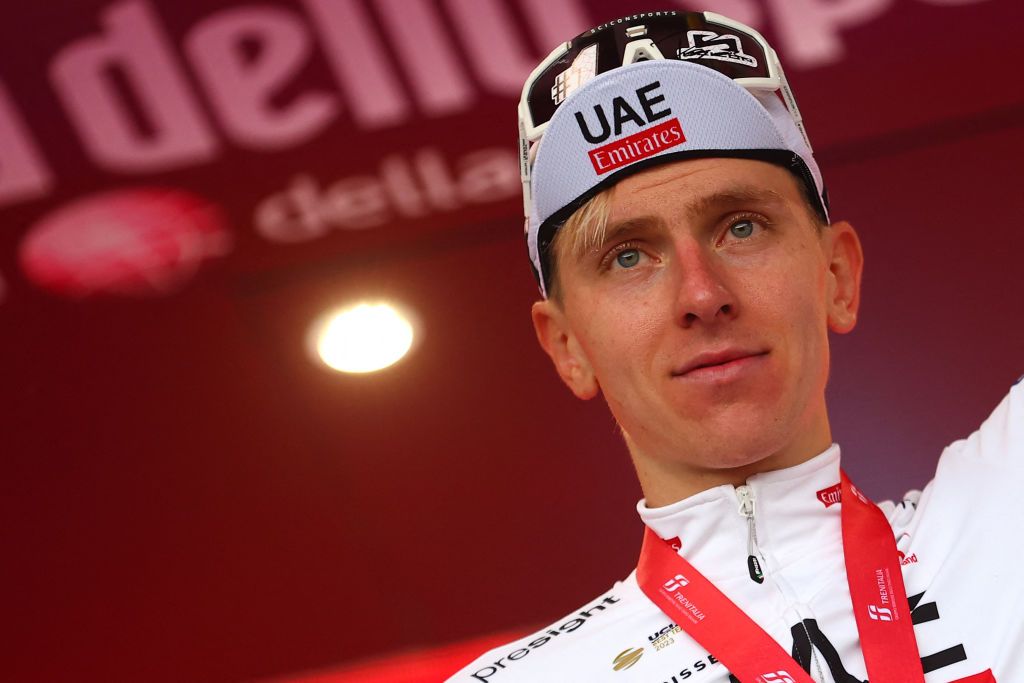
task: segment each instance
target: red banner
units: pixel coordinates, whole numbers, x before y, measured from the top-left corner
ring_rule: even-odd
[[[520,209],[515,143],[515,105],[524,76],[553,46],[586,27],[647,6],[639,2],[585,3],[581,0],[309,0],[271,3],[91,1],[63,8],[60,23],[48,21],[24,5],[8,9],[0,51],[0,205],[8,235],[0,245],[0,275],[11,295],[39,288],[74,298],[97,292],[162,294],[183,286],[206,260],[226,258],[228,267],[245,270],[281,267],[317,256],[427,238],[463,226],[518,216]],[[890,0],[718,0],[700,4],[761,28],[776,45],[791,73],[813,140],[827,161],[831,146],[1011,101],[1014,91],[972,81],[972,98],[949,97],[949,89],[993,62],[992,41],[977,32],[956,30],[963,21],[1003,26],[1020,12],[1011,0],[897,3]],[[924,111],[907,101],[867,95],[897,88],[948,93]],[[853,120],[826,93],[838,88],[854,88],[866,95]],[[851,63],[845,55],[864,42],[872,44]],[[142,216],[154,216],[157,230],[144,226]],[[114,226],[101,218],[114,211],[120,215]]]

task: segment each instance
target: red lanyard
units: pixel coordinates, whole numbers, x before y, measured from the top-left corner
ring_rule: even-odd
[[[845,563],[854,612],[869,678],[874,683],[924,683],[924,676],[917,646],[893,533],[883,513],[854,487],[845,473],[841,471],[842,512],[841,519]],[[725,665],[727,669],[743,683],[814,683],[812,679],[778,643],[662,539],[647,527],[637,570],[638,583],[645,594],[681,628]]]

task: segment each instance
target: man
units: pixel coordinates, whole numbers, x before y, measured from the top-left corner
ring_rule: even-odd
[[[829,365],[828,332],[852,331],[858,315],[862,253],[856,232],[847,222],[829,222],[826,191],[776,55],[756,31],[711,13],[651,12],[599,26],[556,50],[529,78],[519,107],[529,252],[544,297],[532,310],[537,336],[563,381],[582,400],[602,394],[619,425],[645,496],[637,508],[647,528],[637,570],[600,596],[545,629],[487,653],[454,676],[452,681],[704,681],[783,682],[1024,681],[1024,591],[1017,577],[1021,544],[1007,541],[1024,518],[1016,499],[1024,474],[1024,387],[1016,385],[977,432],[945,449],[934,481],[899,504],[872,505],[841,472],[839,447],[832,442],[824,395]]]

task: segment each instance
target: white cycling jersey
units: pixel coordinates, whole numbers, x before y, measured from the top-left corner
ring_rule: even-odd
[[[900,504],[880,503],[895,533],[926,683],[1024,682],[1024,585],[1020,572],[1024,559],[1024,382],[1019,381],[977,431],[943,450],[934,479],[921,492],[911,491]],[[663,539],[680,539],[684,556],[799,662],[820,683],[853,683],[867,680],[847,582],[842,543],[838,495],[840,452],[835,444],[814,458],[793,468],[755,474],[742,486],[722,485],[660,509],[637,505],[642,520]],[[448,680],[459,682],[511,683],[515,682],[716,683],[731,681],[727,669],[676,625],[640,591],[634,572],[607,592],[543,630],[488,652]],[[752,581],[746,558],[752,543],[763,564],[764,583]]]

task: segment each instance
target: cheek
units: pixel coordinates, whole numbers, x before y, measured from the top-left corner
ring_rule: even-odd
[[[631,393],[628,386],[636,380],[647,376],[651,370],[651,362],[657,347],[659,331],[664,323],[664,316],[659,311],[657,306],[648,301],[640,300],[617,306],[605,303],[588,307],[589,315],[581,316],[576,328],[586,331],[579,337],[581,346],[589,359],[600,384],[607,388],[615,387],[627,394]]]
[[[822,390],[827,380],[829,362],[828,351],[828,329],[826,301],[827,291],[826,273],[823,268],[809,268],[801,279],[805,286],[796,291],[791,301],[791,310],[795,312],[790,333],[792,342],[796,348],[796,357],[792,360],[799,366],[795,369],[798,377],[806,388],[813,391]]]
[[[827,274],[815,245],[810,244],[807,248],[795,251],[792,258],[784,260],[769,273],[763,273],[762,286],[756,289],[753,301],[755,310],[764,312],[765,316],[757,323],[772,331],[780,337],[777,341],[788,353],[792,371],[807,370],[820,364],[823,356],[823,348],[827,343]]]

